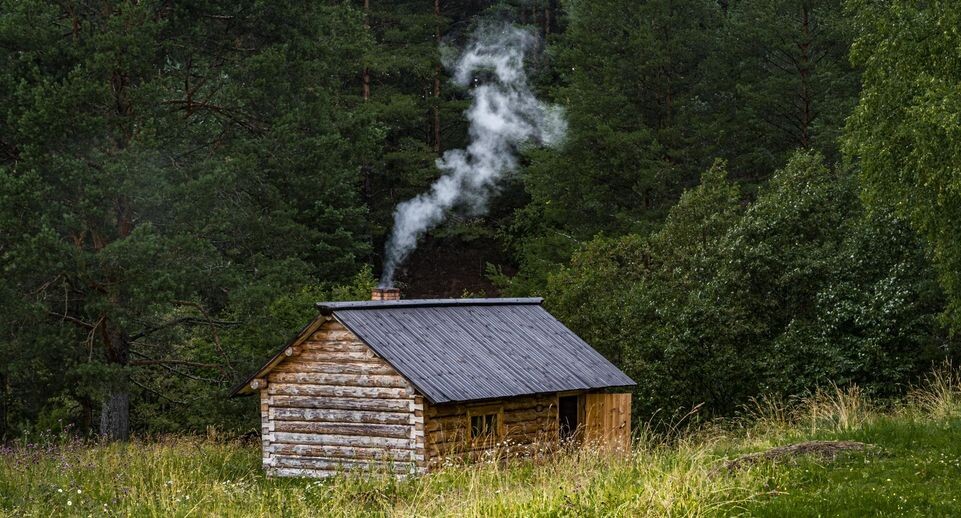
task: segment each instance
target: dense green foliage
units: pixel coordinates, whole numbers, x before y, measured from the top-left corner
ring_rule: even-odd
[[[568,260],[576,246],[598,235],[646,234],[656,229],[683,190],[697,183],[698,174],[719,157],[728,160],[731,178],[743,183],[746,198],[797,149],[816,149],[833,161],[839,154],[836,140],[857,98],[858,73],[846,61],[850,32],[839,1],[717,2],[710,0],[607,0],[569,2],[569,28],[549,50],[556,59],[550,94],[567,107],[571,126],[568,144],[558,153],[534,153],[524,179],[532,201],[518,213],[510,235],[511,251],[521,267],[520,275],[502,283],[516,293],[538,291],[549,273]]]
[[[878,395],[892,395],[946,354],[955,355],[959,345],[942,331],[937,318],[943,307],[942,296],[917,238],[902,221],[879,212],[866,214],[859,204],[852,175],[825,167],[819,154],[799,153],[762,188],[755,202],[745,209],[736,185],[727,180],[722,162],[704,174],[701,185],[683,195],[660,230],[647,238],[631,235],[618,239],[599,238],[576,253],[571,265],[551,277],[547,293],[550,308],[590,342],[619,363],[638,383],[635,403],[641,417],[659,411],[682,412],[704,402],[711,412],[731,413],[760,393],[783,395],[798,394],[829,382],[856,383]]]
[[[864,67],[864,88],[857,108],[849,120],[848,149],[857,159],[862,172],[866,198],[871,205],[892,206],[909,219],[931,244],[935,262],[939,266],[942,281],[951,298],[949,321],[956,330],[961,328],[961,241],[957,237],[961,219],[961,55],[958,51],[961,40],[961,12],[953,2],[937,1],[924,3],[897,1],[881,4],[852,0],[849,6],[858,36],[851,53],[854,61]]]
[[[63,427],[120,437],[135,432],[199,431],[211,424],[240,433],[256,424],[253,402],[224,400],[223,394],[310,317],[315,299],[367,297],[396,204],[424,190],[438,175],[434,162],[442,152],[466,145],[468,92],[452,83],[444,66],[483,18],[509,19],[541,36],[541,48],[527,65],[541,98],[564,107],[570,130],[558,149],[521,149],[523,167],[502,184],[486,215],[453,214],[398,273],[404,289],[417,296],[545,294],[552,311],[638,380],[636,416],[644,420],[703,404],[713,413],[729,415],[757,393],[797,395],[824,383],[857,383],[879,396],[896,395],[933,361],[955,356],[961,309],[961,252],[954,230],[961,222],[958,14],[949,2],[650,0],[334,0],[308,3],[206,0],[0,1],[0,440]]]
[[[0,246],[4,276],[3,337],[4,434],[70,422],[89,430],[95,415],[120,419],[117,430],[123,436],[123,414],[132,389],[170,412],[170,404],[203,397],[220,400],[226,384],[251,365],[249,355],[269,349],[299,324],[274,319],[267,340],[248,350],[222,341],[224,327],[251,324],[282,299],[325,280],[346,281],[358,271],[369,248],[364,208],[359,197],[358,158],[379,141],[357,97],[343,89],[353,74],[347,65],[366,53],[360,12],[347,7],[213,3],[193,3],[170,10],[164,2],[125,3],[102,11],[86,4],[71,13],[45,2],[5,2],[0,9],[3,115],[1,139],[9,156],[0,165]],[[309,305],[301,299],[300,320],[309,314]],[[170,386],[191,388],[178,396]],[[134,416],[141,427],[154,423]]]

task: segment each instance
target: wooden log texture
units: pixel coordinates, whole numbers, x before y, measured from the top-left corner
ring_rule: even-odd
[[[285,455],[326,458],[355,459],[392,460],[394,461],[422,460],[422,456],[418,459],[416,451],[408,449],[389,449],[353,446],[304,445],[300,444],[272,444],[271,449],[271,455]]]
[[[411,462],[399,462],[366,460],[357,462],[340,459],[327,459],[312,457],[290,456],[275,456],[276,464],[285,468],[297,468],[318,469],[328,471],[335,471],[339,470],[350,471],[355,470],[394,473],[409,473],[413,467]]]
[[[447,456],[476,459],[494,454],[525,455],[553,449],[559,443],[556,395],[509,398],[492,404],[503,408],[502,415],[504,435],[493,441],[470,441],[468,435],[468,411],[470,406],[465,404],[425,405],[425,456],[430,466],[437,466]]]
[[[315,469],[293,468],[281,468],[269,467],[265,470],[268,476],[279,477],[316,478],[327,478],[345,474],[352,470],[329,470]],[[365,472],[366,471],[371,471],[374,473],[383,473],[383,471],[363,469],[357,469],[353,471]],[[394,471],[393,473],[397,475],[405,475],[410,472],[404,471]]]
[[[409,386],[408,382],[402,377],[397,375],[360,375],[352,374],[304,373],[272,372],[269,377],[270,383],[285,383],[311,385],[321,385],[371,387],[404,388]]]
[[[413,410],[414,402],[410,399],[384,399],[352,398],[348,397],[342,398],[314,398],[302,396],[269,396],[266,403],[274,407],[344,410],[356,410],[398,412],[409,412]]]
[[[395,370],[384,362],[367,362],[355,361],[349,362],[327,361],[313,361],[300,363],[290,362],[283,362],[271,371],[273,373],[315,373],[338,374],[371,375],[388,375],[395,374]]]
[[[298,345],[299,353],[286,359],[266,376],[267,387],[262,393],[264,464],[269,474],[276,476],[328,476],[347,470],[370,470],[404,474],[423,470],[425,465],[424,408],[410,383],[338,322],[327,322],[305,341]]]
[[[369,349],[365,344],[349,340],[328,341],[330,342],[311,341],[305,342],[303,352],[319,353],[352,352],[367,352]]]
[[[319,351],[309,349],[299,355],[297,359],[308,361],[339,361],[348,362],[352,361],[369,362],[380,359],[372,350],[335,352]]]
[[[527,410],[531,410],[540,413],[551,411],[556,414],[556,397],[552,396],[522,396],[515,398],[509,398],[495,403],[503,406],[505,412],[511,412]],[[431,405],[426,410],[426,415],[431,418],[435,418],[449,416],[461,416],[466,415],[468,405],[460,404],[444,404],[442,405]]]
[[[413,412],[414,416],[412,439],[415,449],[415,454],[419,461],[417,465],[419,473],[426,471],[426,452],[425,419],[424,415],[425,405],[425,400],[423,396],[417,395],[414,398]]]
[[[535,412],[513,412],[505,410],[503,416],[505,426],[519,425],[533,421],[554,421],[557,417],[557,413],[553,411],[547,411],[539,413]],[[466,426],[466,413],[458,416],[447,416],[439,418],[427,418],[426,430],[433,431],[445,428]]]
[[[329,322],[310,337],[310,341],[314,342],[337,341],[359,341],[356,336],[351,333],[348,329],[338,322]]]
[[[271,407],[268,414],[270,419],[277,422],[284,421],[304,421],[349,423],[411,425],[413,420],[413,414],[409,412],[381,412],[362,410],[342,410]]]
[[[381,437],[323,434],[313,433],[270,432],[270,443],[299,444],[314,444],[336,446],[376,447],[389,449],[400,448],[408,449],[413,447],[409,438],[400,439]]]
[[[407,425],[339,423],[303,421],[277,421],[273,429],[278,432],[312,433],[327,434],[374,436],[396,438],[409,438],[411,427]]]
[[[414,395],[413,387],[400,388],[362,387],[326,385],[315,385],[284,383],[268,384],[267,392],[271,395],[304,396],[313,397],[337,397],[401,399],[409,399]]]

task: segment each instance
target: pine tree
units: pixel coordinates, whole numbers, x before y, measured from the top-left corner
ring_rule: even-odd
[[[550,91],[552,99],[566,107],[569,126],[566,144],[558,151],[538,151],[530,154],[531,164],[524,172],[524,182],[532,202],[519,213],[510,237],[523,272],[511,289],[522,293],[542,284],[545,272],[566,260],[573,247],[601,232],[612,235],[634,232],[648,232],[657,226],[684,186],[694,182],[698,169],[710,162],[696,148],[690,123],[685,117],[698,81],[699,66],[705,57],[720,11],[715,3],[707,0],[663,1],[606,0],[566,3],[565,33],[555,38],[549,50],[559,86]]]
[[[851,38],[847,22],[841,14],[841,0],[779,0],[772,2],[736,2],[728,7],[710,55],[703,65],[702,81],[697,90],[697,99],[688,115],[692,125],[698,132],[701,152],[727,158],[734,178],[756,183],[783,165],[789,155],[799,148],[820,151],[830,162],[838,159],[838,139],[845,118],[854,106],[858,89],[858,73],[846,60]]]
[[[164,397],[138,367],[196,367],[217,372],[221,383],[235,375],[232,355],[215,340],[205,361],[175,356],[185,331],[202,327],[212,333],[235,324],[218,316],[240,287],[258,286],[261,302],[292,284],[316,276],[329,280],[350,278],[367,252],[366,214],[358,196],[358,159],[377,144],[377,135],[363,119],[359,97],[340,94],[356,76],[344,72],[366,51],[359,12],[347,7],[274,3],[200,1],[174,5],[164,2],[79,2],[60,7],[41,2],[5,2],[0,9],[0,32],[4,113],[0,133],[5,152],[0,167],[0,263],[4,270],[5,334],[16,358],[35,344],[45,344],[44,369],[31,391],[82,406],[80,413],[93,415],[99,401],[99,432],[115,440],[128,437],[132,400]],[[5,373],[16,380],[31,379],[29,369]]]

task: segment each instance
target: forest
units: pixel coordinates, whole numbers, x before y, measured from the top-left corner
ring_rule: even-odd
[[[219,431],[235,437],[259,428],[256,401],[225,395],[314,315],[317,300],[367,300],[380,275],[397,205],[427,190],[438,177],[437,159],[469,143],[469,86],[453,80],[449,60],[480,25],[494,19],[534,33],[537,47],[524,64],[537,97],[563,109],[568,131],[559,146],[518,146],[518,162],[483,206],[454,206],[445,221],[426,232],[394,277],[405,297],[544,296],[547,309],[637,381],[633,413],[638,422],[671,423],[676,415],[735,416],[759,396],[802,397],[823,386],[857,387],[878,400],[902,396],[936,365],[959,359],[961,340],[961,11],[955,2],[894,0],[274,0],[0,0],[0,443],[43,432],[126,439],[132,435]]]

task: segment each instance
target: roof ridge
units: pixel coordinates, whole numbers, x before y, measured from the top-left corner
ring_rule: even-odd
[[[536,297],[528,298],[471,298],[449,299],[409,299],[376,301],[317,302],[315,305],[322,314],[327,315],[339,310],[357,310],[423,307],[481,306],[504,305],[540,305],[544,298]]]

